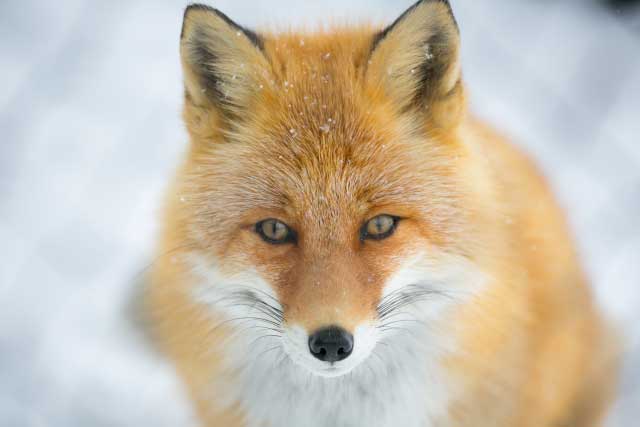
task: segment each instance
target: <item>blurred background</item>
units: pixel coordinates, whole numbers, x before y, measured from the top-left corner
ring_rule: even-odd
[[[185,1],[102,1],[70,0],[52,2],[3,0],[0,4],[0,336],[0,426],[194,426],[194,419],[180,384],[170,367],[149,348],[127,314],[137,278],[151,259],[163,191],[188,142],[180,117],[182,87],[177,46]],[[600,306],[624,331],[627,349],[619,399],[611,411],[609,427],[636,426],[640,417],[640,11],[633,1],[451,0],[462,31],[464,70],[474,111],[506,132],[538,161],[567,210]],[[414,1],[384,0],[264,1],[218,0],[209,2],[243,25],[258,27],[316,26],[320,22],[340,21],[389,23]]]

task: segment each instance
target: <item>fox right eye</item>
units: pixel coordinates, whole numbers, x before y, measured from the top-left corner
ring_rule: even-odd
[[[369,239],[378,240],[382,240],[390,236],[394,233],[395,229],[400,218],[385,214],[383,214],[375,217],[366,222],[362,227],[360,232],[361,240]]]
[[[279,244],[295,242],[295,234],[293,230],[283,222],[276,219],[267,219],[259,222],[255,225],[255,230],[263,240],[271,244]]]

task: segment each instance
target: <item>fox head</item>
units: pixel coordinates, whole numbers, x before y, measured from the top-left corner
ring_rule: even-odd
[[[346,28],[312,34],[289,33],[276,35],[249,31],[211,7],[190,5],[185,12],[180,44],[185,86],[184,117],[191,141],[189,154],[170,199],[170,222],[195,282],[188,291],[198,305],[215,314],[212,324],[225,323],[241,335],[258,330],[262,348],[283,355],[317,375],[327,377],[340,376],[358,367],[372,354],[394,345],[414,324],[435,324],[446,308],[474,286],[478,275],[475,256],[482,225],[476,210],[480,181],[469,161],[469,150],[458,137],[466,109],[459,60],[459,32],[448,1],[424,0],[415,4],[386,29]]]

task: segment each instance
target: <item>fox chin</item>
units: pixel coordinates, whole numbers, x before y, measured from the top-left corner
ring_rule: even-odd
[[[385,28],[336,26],[326,31],[273,33],[248,30],[214,8],[196,4],[186,8],[179,42],[184,79],[184,119],[190,141],[187,154],[167,193],[157,257],[145,291],[145,306],[156,342],[182,378],[203,426],[538,427],[552,426],[599,427],[615,385],[617,353],[613,335],[594,304],[562,214],[542,177],[525,155],[468,112],[460,64],[460,33],[450,4],[444,0],[422,0]]]

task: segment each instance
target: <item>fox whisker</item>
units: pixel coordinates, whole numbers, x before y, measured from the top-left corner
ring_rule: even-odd
[[[383,298],[377,308],[378,315],[380,320],[383,320],[400,308],[426,300],[435,295],[442,295],[446,296],[446,292],[431,288],[427,288],[418,284],[410,284],[394,291]]]
[[[394,330],[406,333],[410,335],[411,337],[417,341],[421,341],[419,337],[415,335],[414,331],[411,330],[407,328],[401,327],[397,327],[389,326],[387,327],[379,327],[379,330],[383,332],[388,332],[386,331]]]
[[[212,328],[208,331],[211,333],[223,326],[230,323],[235,322],[247,322],[249,321],[264,322],[275,327],[279,329],[280,325],[277,323],[270,320],[259,317],[251,316],[247,316],[245,317],[238,317],[234,318],[226,319],[218,323]]]
[[[266,335],[261,335],[254,339],[249,343],[247,347],[250,348],[262,339],[269,338],[281,338],[282,335],[280,334],[264,334]]]
[[[282,347],[281,345],[277,345],[269,348],[261,352],[254,357],[254,359],[258,359],[265,355],[267,353],[272,352],[270,351],[281,349]]]
[[[396,320],[389,322],[385,322],[380,325],[380,327],[386,327],[390,325],[401,323],[412,323],[410,322],[426,325],[428,324],[424,321],[419,319],[399,319],[401,320]]]

